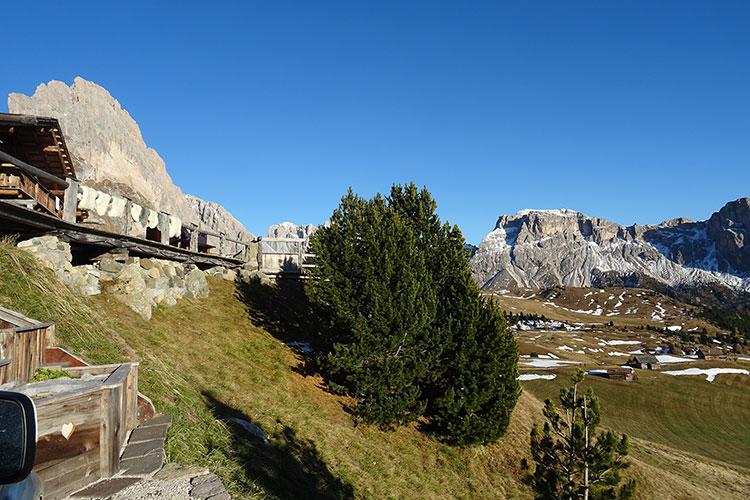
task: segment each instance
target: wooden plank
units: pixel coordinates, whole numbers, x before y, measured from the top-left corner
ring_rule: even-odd
[[[125,439],[126,431],[121,425],[122,407],[122,385],[115,385],[110,387],[104,387],[102,390],[102,422],[100,438],[100,472],[103,477],[109,477],[115,474],[119,471],[119,458],[121,446]]]
[[[0,319],[7,321],[14,324],[16,326],[30,326],[36,324],[41,324],[41,322],[23,315],[22,314],[7,308],[0,306]]]
[[[44,499],[56,500],[66,498],[71,494],[100,479],[99,449],[95,448],[67,460],[60,466],[51,467],[37,472],[43,483]]]
[[[73,367],[66,367],[65,371],[76,377],[80,377],[85,374],[88,374],[94,376],[102,375],[106,374],[110,374],[116,370],[121,364],[111,364],[109,365],[97,365],[93,366]]]

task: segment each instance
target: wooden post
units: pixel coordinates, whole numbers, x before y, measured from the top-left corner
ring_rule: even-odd
[[[131,213],[132,209],[132,202],[130,199],[126,199],[125,210],[124,235],[130,235],[130,231],[132,222],[132,217]]]
[[[67,178],[68,187],[64,190],[63,211],[63,221],[75,223],[76,221],[77,198],[78,188],[80,184],[78,180],[71,178]]]
[[[169,216],[162,212],[158,212],[158,220],[157,227],[160,233],[160,243],[168,245],[169,243]]]
[[[197,226],[195,226],[191,228],[190,239],[190,243],[189,250],[193,252],[197,252],[198,250],[198,230]]]
[[[302,273],[303,267],[304,250],[304,246],[303,244],[304,240],[300,240],[298,243],[298,266],[300,274]]]

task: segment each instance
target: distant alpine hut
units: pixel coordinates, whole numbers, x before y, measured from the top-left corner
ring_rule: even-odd
[[[612,368],[607,368],[607,377],[612,380],[628,381],[632,381],[637,380],[637,375],[634,370],[630,367],[616,367]]]
[[[713,360],[722,358],[724,356],[724,352],[718,348],[709,348],[705,349],[699,349],[696,353],[698,359],[709,360]]]
[[[657,358],[653,355],[649,354],[637,354],[632,357],[625,365],[635,368],[644,369],[654,369],[659,366],[659,362]]]

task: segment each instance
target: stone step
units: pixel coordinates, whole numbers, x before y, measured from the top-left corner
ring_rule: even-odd
[[[143,478],[135,477],[114,477],[99,481],[99,482],[92,484],[77,492],[72,494],[70,498],[108,498],[140,481]]]
[[[162,468],[165,458],[164,446],[168,428],[172,420],[168,415],[158,415],[144,422],[132,431],[127,444],[121,456],[120,467],[121,473],[133,476],[150,477]]]
[[[219,477],[203,468],[173,464],[164,464],[164,445],[167,430],[172,421],[170,416],[160,415],[146,421],[132,432],[121,458],[119,476],[101,480],[73,494],[70,498],[83,498],[96,499],[113,497],[118,500],[149,500],[160,496],[181,493],[178,497],[193,500],[232,500]]]

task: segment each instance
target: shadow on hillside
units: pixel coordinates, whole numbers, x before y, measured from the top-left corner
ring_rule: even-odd
[[[237,283],[236,294],[237,298],[245,304],[247,313],[253,324],[263,328],[276,338],[303,356],[305,360],[296,370],[303,374],[308,375],[314,371],[309,357],[314,339],[314,328],[303,283],[297,280],[287,279],[282,279],[273,284],[263,284],[257,280]]]
[[[271,494],[280,498],[329,499],[350,499],[355,497],[351,485],[334,476],[320,455],[315,445],[311,440],[297,437],[295,431],[287,426],[269,436],[267,443],[250,433],[239,425],[230,423],[226,426],[231,431],[232,451],[245,468],[248,476]],[[219,401],[211,393],[203,391],[204,402],[217,419],[225,421],[232,418],[242,419],[252,424],[252,420],[242,412]]]

